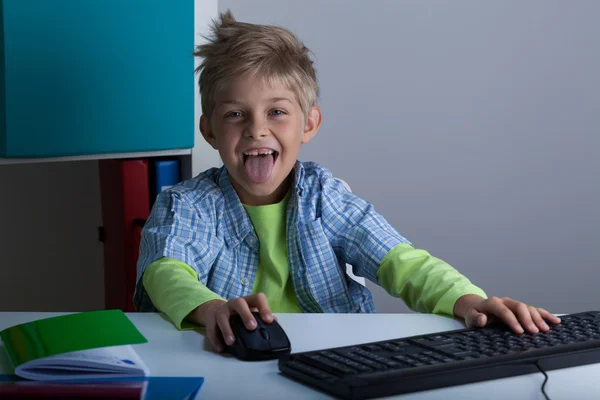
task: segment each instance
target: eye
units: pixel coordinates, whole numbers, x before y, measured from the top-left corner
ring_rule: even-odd
[[[279,109],[275,109],[270,112],[272,116],[273,115],[277,115],[276,116],[280,115],[284,115],[286,113],[283,110]]]
[[[237,111],[233,111],[228,113],[224,116],[227,118],[232,118],[241,117],[242,115],[242,113]]]

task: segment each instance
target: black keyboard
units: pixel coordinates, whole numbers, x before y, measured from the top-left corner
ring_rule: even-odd
[[[561,316],[561,323],[557,325],[550,324],[550,332],[517,335],[504,326],[455,330],[437,333],[314,351],[288,354],[279,359],[279,369],[285,375],[337,397],[347,399],[364,399],[401,394],[488,380],[539,372],[541,368],[545,371],[600,362],[600,311],[592,311]]]

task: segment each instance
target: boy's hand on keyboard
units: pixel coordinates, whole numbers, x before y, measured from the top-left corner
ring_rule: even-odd
[[[500,320],[510,327],[513,332],[520,334],[525,332],[534,333],[541,331],[545,332],[550,329],[545,320],[553,324],[560,324],[560,319],[544,309],[534,307],[507,297],[500,298],[496,297],[492,297],[485,299],[476,295],[466,295],[459,298],[456,303],[454,309],[455,315],[463,319],[468,328],[477,327],[483,327],[496,320]]]
[[[254,330],[257,326],[256,321],[251,311],[256,311],[260,313],[262,320],[268,324],[277,318],[272,315],[264,292],[239,298],[232,299],[227,302],[218,300],[205,303],[207,307],[204,310],[204,325],[206,329],[207,336],[213,348],[219,353],[224,351],[222,337],[227,345],[232,345],[235,340],[229,321],[232,314],[236,314],[240,315],[247,329]]]

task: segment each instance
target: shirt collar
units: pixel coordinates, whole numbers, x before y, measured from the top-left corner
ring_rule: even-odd
[[[304,168],[301,162],[297,161],[293,169],[294,170],[295,180],[294,178],[295,184],[296,192],[300,198],[303,194],[304,186],[304,177],[305,173]]]
[[[231,184],[227,171],[223,165],[220,169],[218,179],[218,184],[222,191],[224,196],[224,210],[225,223],[227,227],[227,231],[230,232],[229,237],[224,238],[229,242],[235,246],[247,236],[253,229],[250,221],[237,193]]]

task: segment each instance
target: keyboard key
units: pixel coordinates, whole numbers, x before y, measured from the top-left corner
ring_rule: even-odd
[[[423,345],[415,346],[417,345],[408,345],[410,346],[406,346],[398,347],[398,350],[393,353],[400,354],[409,354],[420,353],[424,351],[424,347],[420,347]]]
[[[377,345],[369,344],[371,345],[368,345],[362,346],[363,349],[369,351],[379,351],[383,350],[383,348]]]
[[[336,380],[334,376],[319,369],[303,363],[296,361],[292,361],[287,364],[290,368],[295,369],[308,375],[321,380],[334,381]]]
[[[328,372],[337,376],[344,377],[353,374],[357,372],[355,369],[351,368],[320,355],[310,355],[308,356],[303,356],[300,360],[312,365],[320,368]]]
[[[382,369],[387,368],[382,364],[374,361],[352,352],[353,353],[348,353],[344,354],[344,356],[351,359],[352,360],[360,363],[370,367],[373,369]]]
[[[362,350],[356,350],[355,353],[367,358],[368,358],[377,362],[383,363],[385,362],[387,358],[385,357],[380,356],[376,354]]]
[[[400,347],[395,345],[396,344],[388,343],[383,343],[379,346],[382,347],[384,350],[392,352],[396,352],[400,351],[401,348]]]
[[[361,372],[367,372],[372,370],[371,368],[363,364],[353,361],[346,357],[330,352],[323,352],[321,354],[335,361],[345,365]]]
[[[414,355],[413,354],[412,358],[417,361],[425,363],[426,362],[430,360],[430,358],[426,356],[418,354]]]
[[[454,354],[454,356],[460,358],[464,359],[479,358],[481,354],[476,352],[461,352]]]
[[[419,338],[411,340],[411,341],[418,344],[429,344],[432,340],[429,338]]]
[[[404,368],[409,366],[407,363],[395,361],[390,359],[384,362],[386,366],[387,366],[391,368]]]
[[[411,358],[408,356],[398,355],[400,356],[392,356],[393,359],[406,363],[408,363],[412,362],[412,358]]]
[[[453,356],[452,355],[459,352],[464,351],[462,347],[454,346],[447,346],[445,347],[437,349],[442,353]]]
[[[454,343],[454,340],[450,338],[442,337],[439,338],[430,342],[426,344],[429,346],[435,347],[442,346]]]

